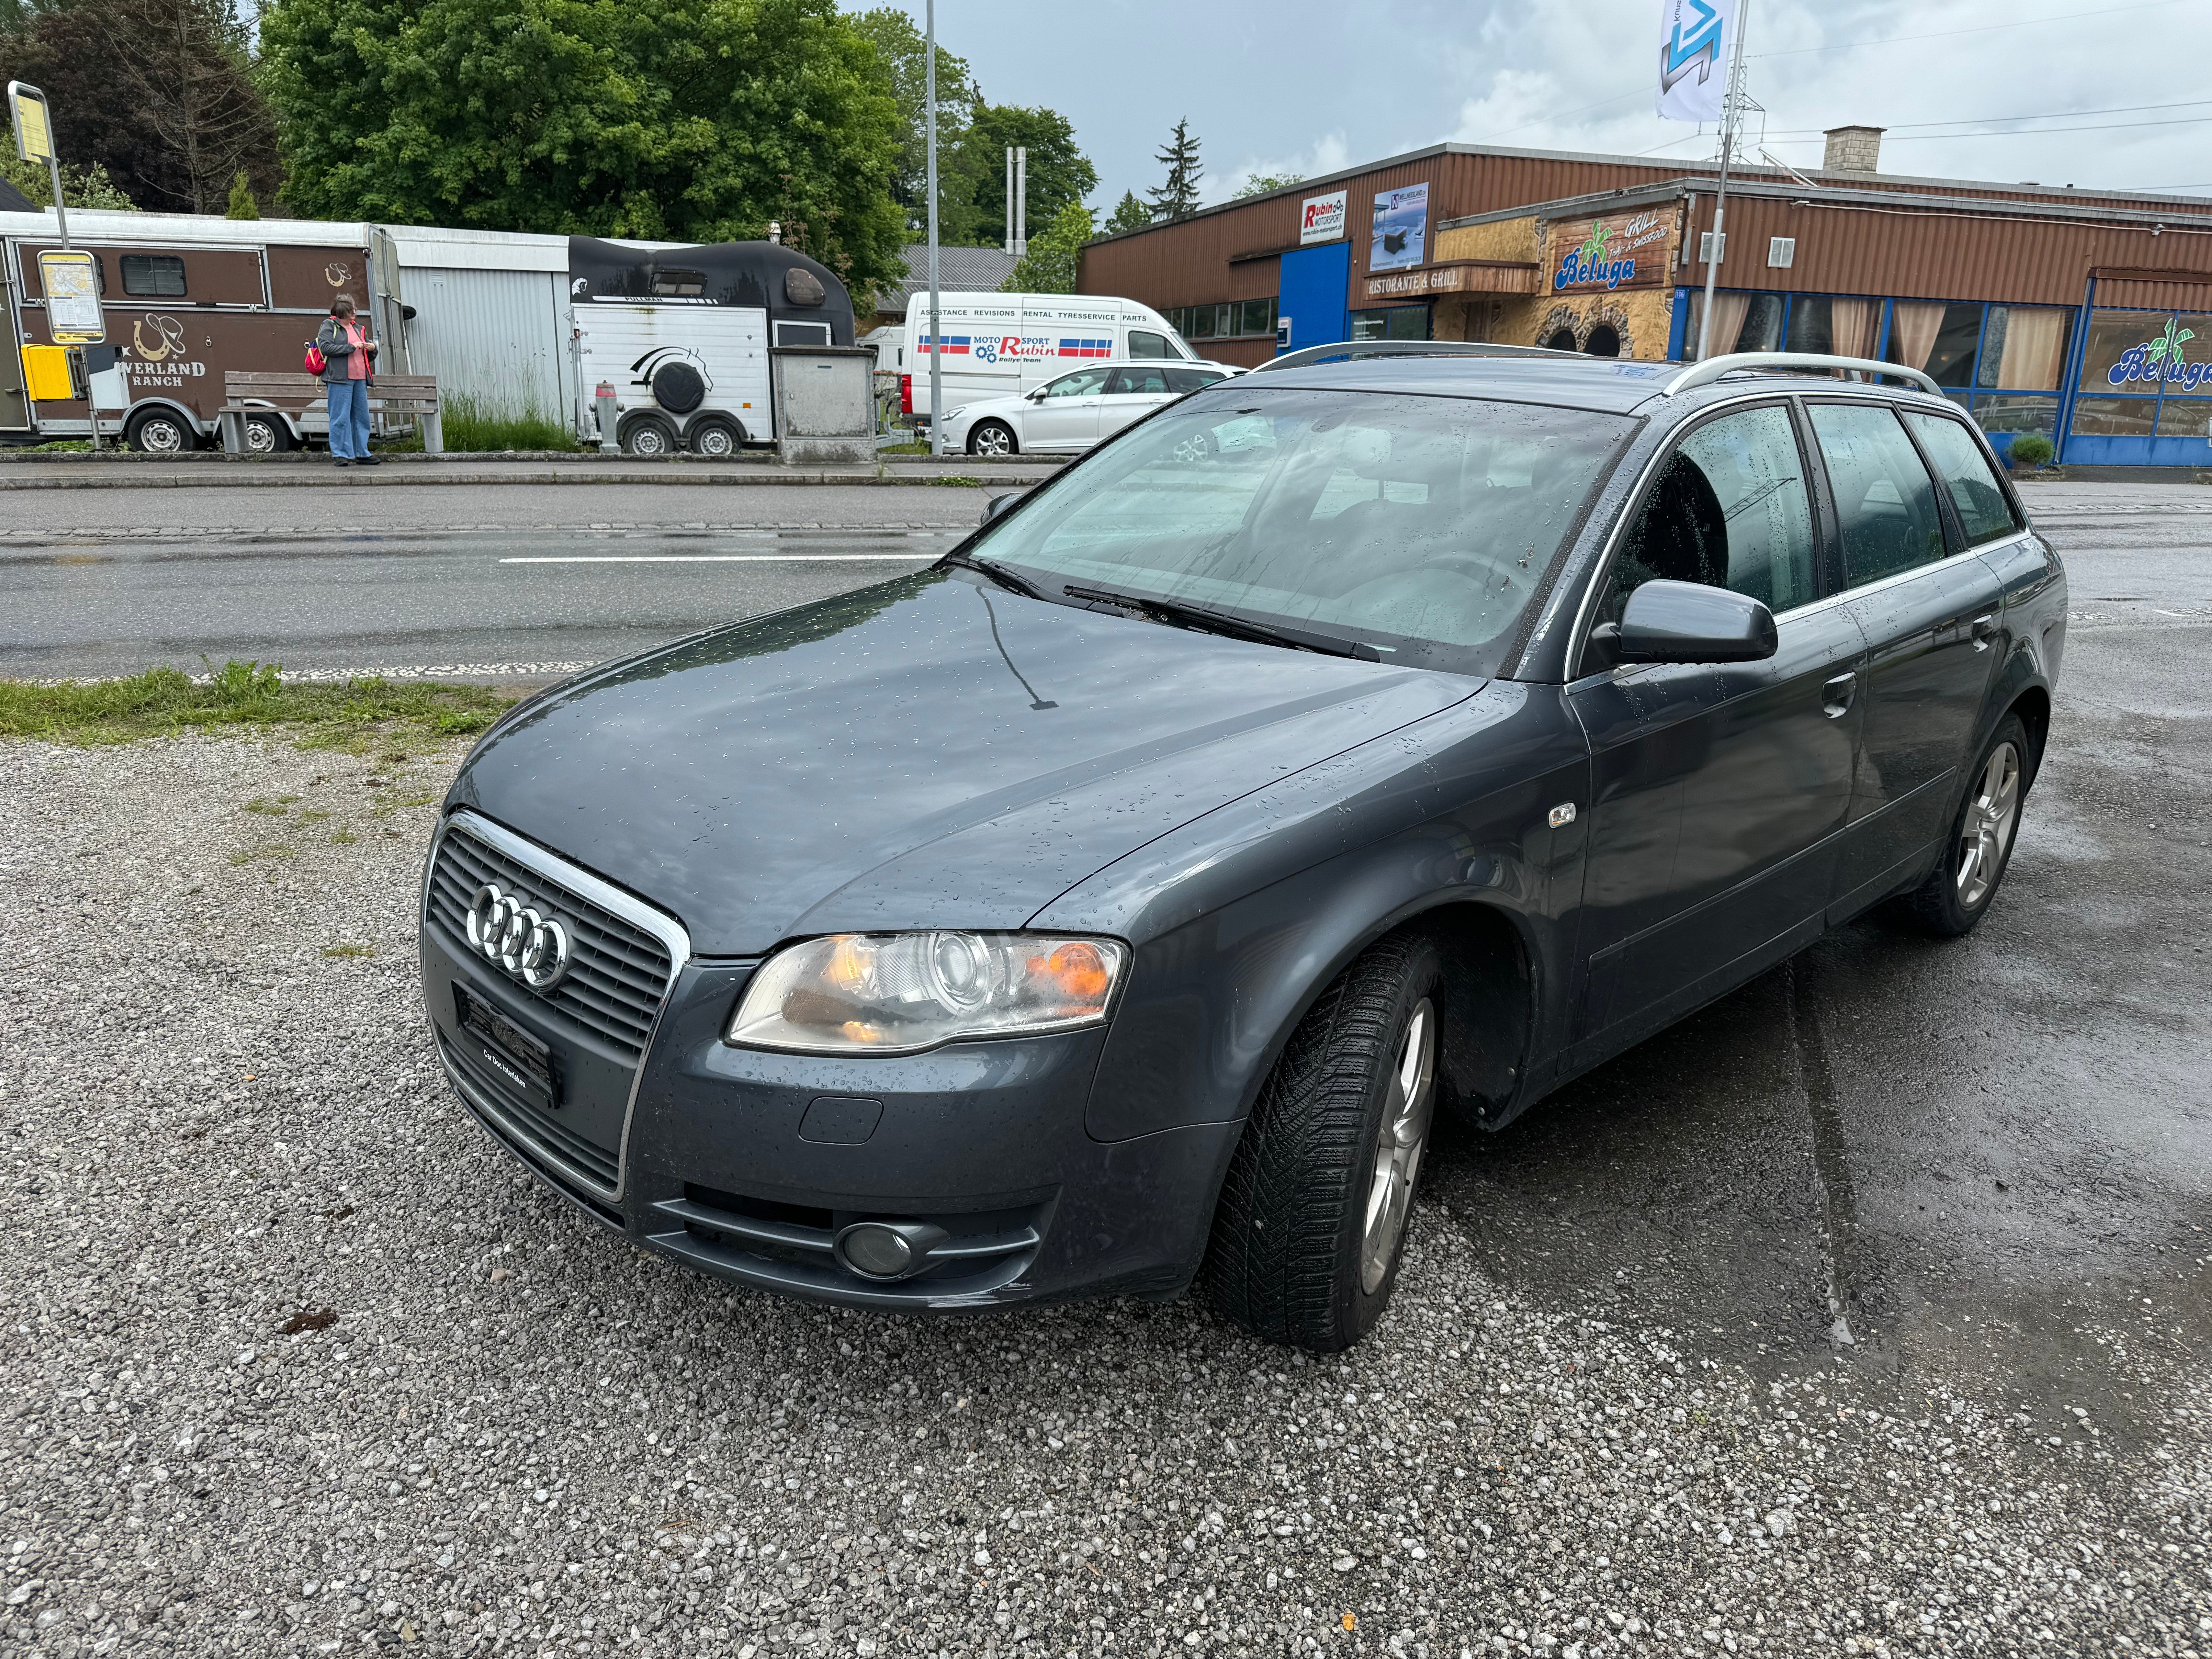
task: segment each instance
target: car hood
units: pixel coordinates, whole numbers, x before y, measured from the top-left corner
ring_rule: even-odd
[[[1091,872],[1226,801],[1473,696],[1483,681],[1241,641],[1022,597],[964,574],[937,569],[706,634],[598,673],[531,704],[494,731],[465,764],[451,797],[674,914],[702,957],[751,957],[787,938],[829,932],[924,927],[1015,928]]]
[[[1007,416],[1018,414],[1034,406],[1024,396],[1014,395],[984,398],[966,403],[949,410],[947,417],[948,425],[954,422],[966,422],[988,416]]]

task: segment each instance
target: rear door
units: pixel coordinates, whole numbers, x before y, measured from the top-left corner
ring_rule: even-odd
[[[2001,654],[1990,648],[2002,615],[1999,583],[1938,491],[1923,453],[1895,408],[1885,403],[1822,400],[1808,404],[1838,526],[1844,606],[1865,633],[1871,652],[1863,696],[1864,734],[1831,915],[1838,921],[1860,911],[1923,870],[1949,823],[1970,745]]]
[[[1616,621],[1634,588],[1655,578],[1702,582],[1753,596],[1775,612],[1779,646],[1771,660],[1727,665],[1638,665],[1586,672],[1569,687],[1569,701],[1588,738],[1594,763],[1581,934],[1589,964],[1585,1004],[1577,1021],[1580,1062],[1627,1044],[1801,947],[1818,933],[1833,875],[1836,845],[1850,805],[1857,735],[1856,677],[1863,666],[1864,641],[1849,615],[1822,600],[1807,437],[1783,399],[1721,412],[1693,428],[1656,472],[1620,549],[1596,619]]]
[[[1066,450],[1088,447],[1098,440],[1103,389],[1112,370],[1103,364],[1063,375],[1044,386],[1023,418],[1024,447],[1038,450]]]
[[[1103,441],[1176,396],[1170,384],[1167,369],[1163,364],[1124,365],[1115,369],[1104,386],[1099,402],[1098,438]]]

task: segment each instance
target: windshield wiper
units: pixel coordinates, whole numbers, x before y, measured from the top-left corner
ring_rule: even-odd
[[[1051,597],[1042,589],[1000,562],[956,551],[943,556],[939,563],[975,571],[985,575],[1000,585],[1023,596],[1040,599],[1048,599]]]
[[[1067,585],[1061,591],[1069,598],[1114,605],[1227,636],[1370,661],[1383,660],[1379,650],[1370,645],[1326,634],[1243,619],[1204,607],[1167,599],[1132,594],[1079,585]]]

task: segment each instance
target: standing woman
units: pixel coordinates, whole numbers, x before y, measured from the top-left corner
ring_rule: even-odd
[[[380,349],[364,325],[356,321],[356,303],[350,295],[340,293],[331,302],[330,316],[319,325],[315,343],[325,358],[321,377],[326,386],[329,416],[329,441],[335,465],[380,464],[368,451],[369,421],[367,398],[372,381],[373,362]]]

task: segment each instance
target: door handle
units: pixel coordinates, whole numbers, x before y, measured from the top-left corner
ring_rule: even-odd
[[[1995,613],[1985,613],[1972,618],[1970,625],[1972,636],[1978,651],[1988,649],[1988,641],[1998,632],[1998,620]]]
[[[1824,684],[1821,700],[1825,714],[1831,719],[1839,718],[1849,711],[1855,699],[1857,679],[1856,672],[1851,672],[1832,678]]]

